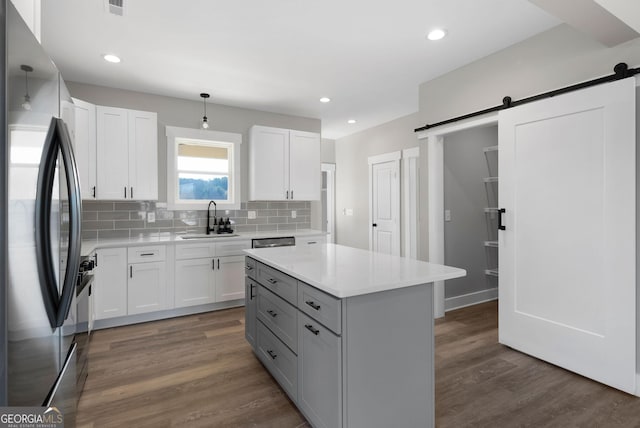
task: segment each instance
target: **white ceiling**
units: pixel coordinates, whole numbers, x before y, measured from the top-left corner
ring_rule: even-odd
[[[67,80],[200,101],[199,92],[212,93],[208,102],[321,119],[323,138],[335,139],[417,111],[419,84],[557,25],[560,21],[525,0],[181,0],[124,0],[124,17],[107,13],[104,0],[56,0],[42,2],[42,42]],[[438,42],[426,41],[425,34],[435,26],[448,29],[448,37]],[[115,53],[123,59],[119,65],[106,63],[100,56],[105,53]],[[318,101],[321,96],[329,96],[333,101],[324,105]],[[351,117],[358,121],[353,126],[346,123]]]

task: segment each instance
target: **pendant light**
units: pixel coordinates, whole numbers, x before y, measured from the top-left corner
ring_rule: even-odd
[[[33,72],[33,68],[31,66],[27,65],[22,65],[21,64],[20,69],[25,72],[25,92],[24,101],[22,104],[22,108],[25,110],[31,110],[31,106],[29,93],[28,88],[28,74],[29,72]]]
[[[211,96],[207,93],[201,93],[199,96],[203,98],[204,114],[202,119],[202,123],[201,125],[203,129],[208,129],[209,127],[208,119],[206,113],[206,99],[210,97]]]

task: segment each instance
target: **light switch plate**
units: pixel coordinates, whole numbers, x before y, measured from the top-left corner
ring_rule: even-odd
[[[293,219],[297,218],[297,212],[294,210],[291,211],[291,216]]]
[[[248,211],[248,219],[256,219],[256,211]]]
[[[450,220],[451,222],[451,210],[445,210],[444,213],[445,221],[449,222]]]
[[[156,219],[155,212],[148,212],[147,215],[147,222],[150,223],[155,223]]]

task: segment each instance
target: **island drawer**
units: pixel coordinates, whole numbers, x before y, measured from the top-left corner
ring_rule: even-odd
[[[294,278],[268,266],[258,262],[257,271],[258,269],[258,274],[257,281],[271,291],[279,296],[293,305],[297,305],[297,280]]]
[[[305,313],[316,320],[335,333],[340,335],[342,322],[341,300],[327,294],[299,280],[298,285],[298,308]]]
[[[139,263],[150,262],[165,261],[165,251],[166,249],[164,245],[159,246],[154,246],[132,247],[128,248],[128,263]]]
[[[258,318],[284,343],[295,352],[297,352],[297,317],[298,309],[279,297],[262,286],[258,286]]]
[[[257,262],[253,259],[249,257],[245,257],[245,274],[253,279],[257,279]]]
[[[297,356],[272,333],[262,322],[257,321],[257,337],[258,349],[257,353],[260,359],[272,375],[294,402],[297,401],[297,363],[298,365]]]

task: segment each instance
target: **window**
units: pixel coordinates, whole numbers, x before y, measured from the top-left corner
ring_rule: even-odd
[[[210,200],[214,200],[219,208],[236,209],[240,208],[240,151],[241,135],[214,131],[171,127],[167,127],[168,154],[167,163],[167,200],[169,209],[205,209]]]

